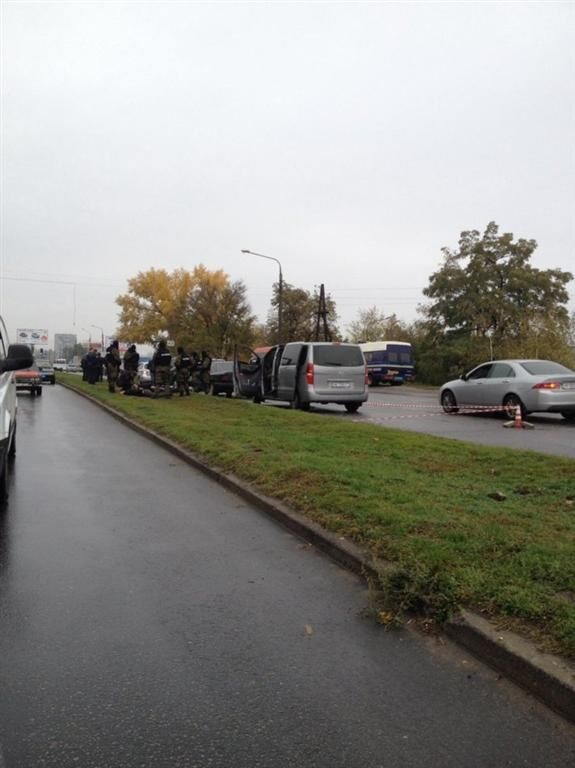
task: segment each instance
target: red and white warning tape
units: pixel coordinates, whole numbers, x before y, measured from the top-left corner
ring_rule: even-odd
[[[375,408],[383,408],[390,407],[394,408],[417,409],[419,413],[411,415],[380,415],[379,419],[385,421],[390,420],[415,419],[425,416],[452,415],[505,412],[512,420],[507,422],[503,426],[529,429],[533,429],[533,425],[523,420],[520,406],[489,406],[458,404],[454,406],[454,410],[445,411],[441,405],[412,404],[376,401],[371,400],[364,404],[370,407]]]
[[[376,408],[382,408],[387,407],[411,409],[425,409],[427,413],[420,413],[420,415],[435,415],[443,413],[447,415],[461,415],[462,412],[467,413],[477,413],[504,412],[509,413],[511,407],[507,406],[485,406],[477,405],[457,404],[452,412],[445,411],[441,405],[417,404],[409,404],[368,400],[364,405]]]

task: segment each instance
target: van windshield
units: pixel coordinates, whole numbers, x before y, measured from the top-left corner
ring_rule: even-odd
[[[322,366],[364,366],[363,354],[358,346],[344,346],[328,344],[325,345],[314,345],[313,359],[315,365]]]

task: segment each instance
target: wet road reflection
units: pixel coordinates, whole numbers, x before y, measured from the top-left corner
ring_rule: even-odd
[[[17,457],[9,505],[0,518],[0,751],[8,768],[286,768],[296,766],[330,768],[519,766],[557,768],[575,763],[574,730],[457,649],[405,632],[386,632],[365,617],[366,597],[364,586],[245,503],[75,395],[56,386],[37,399],[21,398]]]

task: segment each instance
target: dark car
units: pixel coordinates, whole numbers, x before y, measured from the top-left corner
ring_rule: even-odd
[[[35,362],[37,362],[37,366],[40,376],[42,384],[46,384],[55,385],[55,374],[54,369],[48,361],[39,360]]]
[[[230,399],[234,392],[233,367],[233,362],[224,360],[213,360],[211,365],[210,372],[209,394],[216,396],[220,394],[224,394]]]

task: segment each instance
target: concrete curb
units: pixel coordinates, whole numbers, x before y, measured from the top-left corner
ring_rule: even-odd
[[[551,709],[575,724],[575,667],[566,660],[556,656],[538,651],[531,642],[512,632],[497,629],[488,621],[482,617],[467,611],[463,611],[445,624],[445,631],[447,635],[504,676],[513,681],[542,701]]]
[[[509,631],[500,631],[483,617],[463,610],[458,616],[448,621],[444,628],[446,635],[465,648],[487,665],[529,692],[566,719],[575,723],[575,665],[560,657],[539,652],[531,642]],[[344,538],[335,535],[281,503],[260,493],[239,478],[209,465],[173,441],[139,424],[117,410],[63,382],[56,383],[87,399],[133,430],[162,447],[252,504],[310,543],[347,569],[367,580],[377,581],[379,576],[390,565],[369,558],[364,551]]]

